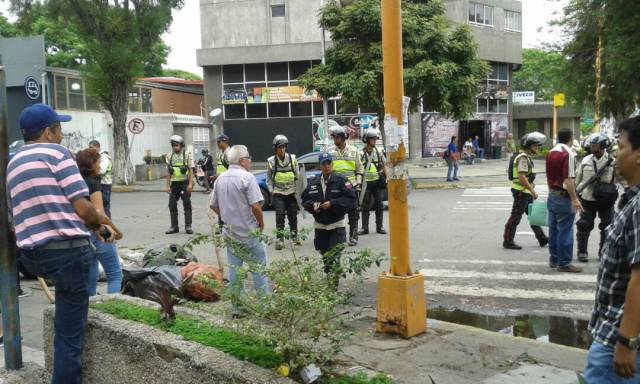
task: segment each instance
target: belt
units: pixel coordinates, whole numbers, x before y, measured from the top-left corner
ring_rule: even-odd
[[[552,189],[551,188],[550,193],[552,193],[563,196],[569,196],[568,191],[564,190]]]
[[[90,246],[91,243],[89,238],[72,238],[74,239],[62,240],[58,240],[52,241],[40,247],[36,248],[38,250],[53,250],[68,249],[77,248],[85,246]]]

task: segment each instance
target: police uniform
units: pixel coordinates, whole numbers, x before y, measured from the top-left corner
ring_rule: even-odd
[[[533,161],[526,152],[522,152],[515,157],[513,165],[513,170],[511,176],[511,191],[514,199],[511,214],[505,226],[504,235],[504,244],[513,244],[517,227],[522,219],[523,214],[528,213],[528,206],[534,201],[530,191],[520,182],[518,175],[524,172],[529,182],[532,186],[535,179],[534,165]],[[532,229],[540,245],[543,246],[549,242],[541,227],[537,226],[531,226]]]
[[[192,223],[192,215],[191,194],[188,190],[188,184],[189,170],[195,167],[192,155],[184,149],[179,153],[172,152],[166,155],[166,161],[169,173],[170,181],[170,188],[169,207],[171,219],[171,228],[178,228],[178,212],[177,203],[182,198],[185,218],[185,227],[191,227]]]
[[[322,254],[326,273],[330,273],[340,261],[340,253],[346,243],[345,214],[351,211],[356,204],[356,197],[351,183],[344,177],[334,172],[327,179],[321,174],[313,179],[302,194],[302,204],[305,210],[313,214],[315,221],[314,226],[315,230],[314,247]],[[314,212],[314,203],[322,203],[330,201],[331,208]],[[334,276],[336,286],[338,276]],[[321,156],[329,156],[323,153]]]
[[[227,155],[230,148],[231,147],[227,147],[224,151],[222,151],[218,149],[216,155],[216,176],[218,176],[225,172],[229,167],[229,164],[227,159]]]
[[[298,178],[298,166],[296,158],[294,154],[285,153],[284,158],[280,159],[277,155],[272,156],[268,158],[267,183],[269,190],[272,194],[272,204],[276,212],[276,226],[279,231],[284,230],[285,219],[285,215],[288,219],[292,238],[297,240],[297,221],[298,205],[296,197],[296,182]],[[282,239],[282,235],[279,233],[277,238]]]
[[[112,180],[113,170],[112,159],[107,151],[100,152],[101,178],[101,189],[105,214],[109,217],[111,217],[110,205],[112,185]]]
[[[583,208],[584,209],[576,223],[577,232],[576,235],[577,240],[578,256],[581,261],[585,261],[588,254],[588,240],[591,232],[594,228],[594,222],[597,215],[600,220],[599,228],[600,234],[599,255],[606,237],[605,229],[610,225],[613,218],[615,202],[608,202],[598,201],[594,195],[595,186],[596,182],[586,185],[603,167],[607,167],[602,173],[598,182],[616,185],[616,180],[613,160],[610,154],[606,153],[599,159],[592,154],[585,157],[582,162],[576,173],[576,181],[577,189],[581,191],[579,195]]]
[[[352,145],[346,144],[343,150],[333,144],[328,151],[333,160],[333,172],[344,177],[353,185],[360,185],[361,183],[364,169],[358,149]],[[358,236],[358,224],[359,218],[358,205],[355,203],[348,213],[349,231],[349,236],[350,240],[357,240]],[[356,201],[358,193],[356,192]]]
[[[369,163],[368,169],[364,169],[364,177],[366,181],[366,189],[361,193],[365,193],[362,209],[362,234],[368,234],[370,210],[374,208],[376,219],[376,230],[380,233],[384,233],[383,226],[383,198],[386,187],[386,182],[384,178],[384,168],[385,158],[383,153],[379,151],[377,147],[372,148],[371,153],[367,152],[367,147],[365,146],[362,151],[362,155],[361,162],[366,168]]]

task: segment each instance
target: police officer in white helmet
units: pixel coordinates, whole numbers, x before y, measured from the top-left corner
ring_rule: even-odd
[[[178,135],[171,135],[170,140],[173,151],[166,155],[166,160],[168,172],[166,186],[166,191],[169,195],[169,208],[170,212],[171,226],[165,233],[170,234],[179,232],[178,221],[178,214],[177,201],[182,199],[185,219],[185,232],[188,234],[193,234],[192,225],[192,214],[191,195],[193,188],[193,170],[195,166],[192,155],[186,151],[184,139]]]

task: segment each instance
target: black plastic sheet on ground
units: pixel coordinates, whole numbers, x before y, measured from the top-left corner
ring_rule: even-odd
[[[161,301],[159,295],[164,291],[168,289],[170,295],[180,298],[184,297],[183,287],[181,275],[181,267],[172,265],[164,265],[162,266],[147,268],[123,268],[123,294],[141,298],[157,302]]]

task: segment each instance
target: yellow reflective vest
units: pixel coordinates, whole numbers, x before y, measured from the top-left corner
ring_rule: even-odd
[[[377,147],[373,149],[371,154],[367,152],[366,147],[362,149],[363,151],[361,162],[366,168],[368,159],[369,165],[368,169],[364,169],[364,174],[365,178],[368,183],[378,181],[380,178],[380,172],[383,170],[379,170],[378,165],[382,166],[383,162],[384,162],[382,154],[378,151]]]
[[[532,193],[527,188],[522,185],[519,179],[518,164],[521,160],[527,161],[528,165],[528,170],[526,176],[530,181],[534,174],[533,169],[533,162],[527,154],[523,152],[515,157],[513,166],[512,183],[511,188],[515,190],[530,194]]]
[[[183,151],[182,154],[176,154],[172,152],[169,156],[167,162],[169,166],[170,174],[170,182],[182,182],[187,181],[188,177],[189,168],[189,164],[188,157],[186,151]]]
[[[296,181],[298,176],[297,165],[297,161],[295,155],[291,154],[286,154],[283,162],[275,156],[271,156],[268,160],[268,179],[267,181],[272,191],[276,193],[285,194],[295,193]]]
[[[228,148],[223,151],[218,150],[216,156],[216,173],[218,176],[223,173],[228,169],[229,165],[227,158],[227,154],[229,150],[229,148]]]
[[[354,184],[360,181],[358,176],[363,176],[363,167],[358,149],[352,145],[346,145],[344,149],[340,150],[337,146],[332,146],[328,152],[332,155],[333,169],[334,172],[348,179],[348,181]]]

